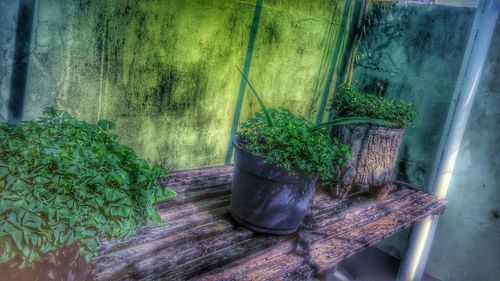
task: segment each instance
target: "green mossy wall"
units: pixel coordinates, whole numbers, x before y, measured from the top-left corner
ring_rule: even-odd
[[[241,78],[235,67],[244,63],[256,1],[203,1],[199,0],[141,1],[68,1],[42,0],[37,3],[34,31],[34,49],[31,57],[25,120],[39,115],[43,107],[54,105],[68,111],[77,117],[93,122],[99,119],[107,119],[117,123],[120,141],[136,150],[141,157],[155,161],[167,161],[176,169],[223,164],[226,153]],[[344,39],[338,36],[342,21],[348,20],[344,11],[347,1],[316,0],[312,1],[267,1],[263,5],[249,76],[270,106],[284,106],[315,121],[320,98],[323,93],[336,41]],[[240,120],[246,119],[258,109],[254,99],[247,92]]]

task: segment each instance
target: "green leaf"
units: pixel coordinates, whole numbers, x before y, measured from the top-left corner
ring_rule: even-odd
[[[12,250],[9,243],[5,243],[3,246],[3,251],[1,256],[0,257],[0,264],[6,263],[7,262],[14,258],[16,255],[15,251]]]
[[[156,204],[164,202],[175,199],[177,195],[175,191],[173,189],[169,188],[165,188],[161,197],[156,198],[155,202]]]
[[[265,115],[269,126],[272,127],[273,125],[272,119],[267,108],[262,100],[256,90],[248,79],[240,69],[236,66],[236,67],[241,74],[243,78],[248,84],[251,90],[251,91],[257,100],[261,108]]]
[[[360,123],[377,125],[382,126],[397,126],[397,123],[389,121],[378,119],[369,118],[363,117],[340,117],[342,118],[337,118],[323,123],[312,127],[310,129],[311,131],[315,131],[320,129],[322,128],[341,125],[360,124]]]
[[[97,122],[97,126],[103,130],[106,131],[114,130],[116,128],[116,124],[110,121],[106,120],[100,120]]]

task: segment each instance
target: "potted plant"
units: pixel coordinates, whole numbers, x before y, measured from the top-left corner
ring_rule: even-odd
[[[383,199],[389,191],[393,181],[395,163],[404,132],[404,128],[412,124],[417,116],[416,108],[413,103],[363,93],[352,85],[342,85],[331,104],[336,117],[361,116],[389,121],[393,124],[351,124],[339,126],[333,129],[333,136],[350,145],[352,158],[346,162],[344,167],[338,171],[333,179],[333,190],[335,197],[345,198],[352,188],[367,186],[372,196],[379,200]]]
[[[148,220],[161,221],[154,207],[155,202],[173,196],[173,191],[161,188],[156,178],[166,176],[168,172],[159,166],[150,167],[148,163],[139,159],[132,150],[116,142],[116,136],[111,133],[114,124],[103,119],[95,125],[74,119],[68,113],[54,109],[47,109],[42,117],[35,121],[24,122],[17,126],[0,123],[0,239],[0,269],[2,276],[10,280],[86,280],[86,264],[100,245],[100,237],[121,239],[133,233],[136,226]]]
[[[296,231],[303,219],[309,201],[313,194],[315,184],[318,178],[331,179],[335,166],[343,164],[350,152],[349,146],[335,140],[331,140],[325,128],[333,125],[370,122],[374,123],[387,124],[387,122],[375,119],[350,117],[333,120],[320,125],[309,124],[304,118],[296,115],[285,109],[267,109],[254,87],[240,70],[251,91],[259,103],[262,110],[253,117],[241,123],[237,136],[232,140],[235,151],[234,161],[235,165],[232,185],[230,210],[233,217],[241,224],[255,231],[274,234],[287,234]]]

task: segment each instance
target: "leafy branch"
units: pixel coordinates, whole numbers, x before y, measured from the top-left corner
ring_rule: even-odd
[[[313,131],[319,130],[319,129],[328,127],[341,125],[358,124],[370,124],[382,126],[395,126],[398,124],[394,122],[377,119],[362,117],[340,117],[311,127],[310,130]]]

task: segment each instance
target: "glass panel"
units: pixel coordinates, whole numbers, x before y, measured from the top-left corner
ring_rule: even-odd
[[[481,77],[456,164],[447,197],[449,203],[446,212],[440,219],[432,249],[426,269],[428,273],[443,280],[496,280],[500,274],[500,244],[498,239],[500,231],[500,195],[498,181],[498,168],[500,164],[500,155],[498,151],[500,144],[500,133],[498,129],[500,122],[500,63],[500,20],[498,19]]]
[[[416,103],[419,114],[414,126],[406,129],[397,164],[397,178],[426,189],[435,159],[442,131],[460,67],[475,9],[470,8],[408,3],[385,3],[373,4],[366,16],[365,32],[362,37],[354,68],[353,82],[365,91],[392,98],[410,100]],[[397,257],[401,257],[405,246],[408,231],[403,231],[379,244],[382,249]]]
[[[425,188],[431,173],[447,112],[450,103],[475,10],[470,8],[404,3],[384,3],[374,4],[366,19],[366,32],[363,36],[354,70],[354,82],[365,91],[393,98],[415,101],[419,115],[413,127],[406,128],[404,140],[400,150],[397,168],[397,179]]]

